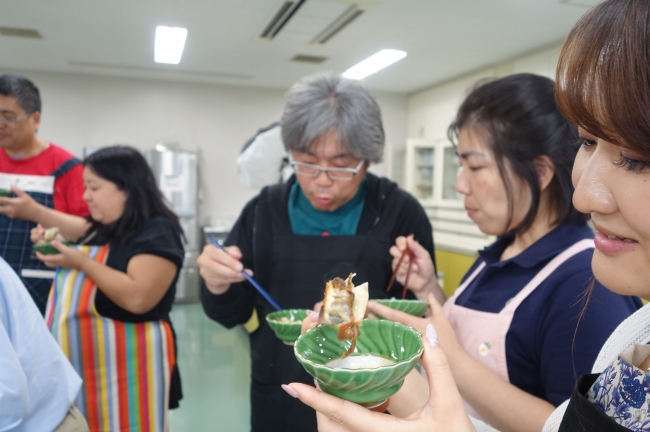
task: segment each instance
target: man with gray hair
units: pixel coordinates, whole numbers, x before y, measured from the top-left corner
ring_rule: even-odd
[[[317,431],[315,412],[283,392],[280,385],[296,381],[309,383],[314,381],[296,360],[292,348],[278,340],[263,318],[274,310],[244,278],[240,271],[247,268],[283,308],[311,308],[323,298],[325,281],[354,272],[357,283],[369,282],[370,299],[387,298],[401,295],[401,287],[397,283],[385,292],[392,274],[390,249],[397,237],[413,234],[434,259],[432,229],[424,210],[414,198],[389,180],[367,172],[369,164],[381,162],[385,141],[379,105],[370,92],[361,82],[330,74],[319,74],[302,79],[289,90],[281,121],[282,137],[295,173],[288,183],[267,187],[247,204],[226,241],[226,253],[207,245],[198,261],[204,281],[201,298],[207,316],[229,328],[239,324],[260,322],[251,333],[252,378],[251,393],[252,431]]]

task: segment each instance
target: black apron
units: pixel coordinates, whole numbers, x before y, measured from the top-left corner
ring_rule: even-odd
[[[614,421],[587,399],[586,395],[589,390],[600,374],[590,374],[588,375],[582,375],[578,380],[574,389],[569,405],[560,425],[559,432],[607,432],[628,431],[630,430],[620,425]]]
[[[292,233],[286,207],[287,203],[279,188],[269,188],[260,195],[260,201],[255,209],[254,248],[254,263],[267,263],[256,267],[256,277],[283,308],[310,308],[323,299],[325,282],[337,276],[344,278],[351,272],[356,272],[355,283],[369,282],[370,298],[386,298],[400,295],[394,290],[386,294],[385,289],[391,275],[390,237],[398,207],[386,209],[367,235],[341,236],[299,236]],[[313,386],[314,380],[296,360],[292,346],[288,346],[277,339],[264,318],[274,309],[259,297],[256,306],[260,320],[260,327],[250,335],[252,364],[251,403],[252,428],[253,432],[308,432],[317,430],[315,411],[287,394],[279,386],[292,382],[302,382]]]
[[[12,219],[0,213],[0,254],[21,278],[29,293],[40,311],[44,316],[45,308],[51,287],[54,272],[34,256],[32,248],[31,231],[37,225],[33,222],[25,220]],[[48,176],[40,176],[5,174],[10,177],[18,177],[11,182],[27,193],[38,203],[49,208],[54,208],[54,183],[58,177],[62,176],[75,166],[81,163],[77,158],[71,158],[62,164]],[[28,177],[33,179],[40,186],[33,190],[29,180],[20,181]]]

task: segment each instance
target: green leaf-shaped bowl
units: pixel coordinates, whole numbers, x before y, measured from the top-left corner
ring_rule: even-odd
[[[0,196],[5,197],[11,197],[13,196],[13,192],[11,190],[1,189],[0,190]]]
[[[282,340],[285,344],[292,345],[300,335],[302,322],[307,316],[307,309],[287,309],[270,313],[266,317],[267,322],[274,331],[277,337]],[[292,323],[281,322],[282,318],[290,319]]]
[[[52,243],[46,242],[48,243],[34,244],[33,244],[32,248],[35,252],[39,252],[44,255],[52,255],[60,253],[50,244]],[[70,246],[73,244],[69,241],[64,239],[63,244]]]
[[[397,299],[391,298],[393,299],[373,299],[373,301],[396,310],[401,311],[414,316],[418,317],[422,316],[429,306],[428,302],[416,300],[405,300]],[[376,316],[380,319],[386,319],[379,315],[375,313]]]
[[[333,368],[327,365],[330,361],[339,359],[351,345],[351,340],[338,341],[338,330],[327,325],[322,325],[312,329],[301,335],[295,343],[294,351],[297,359],[303,366],[318,382],[323,391],[344,399],[370,407],[379,405],[400,389],[406,376],[418,363],[423,351],[422,338],[419,332],[412,328],[399,323],[383,320],[365,319],[362,323],[355,350],[348,359],[354,356],[378,356],[392,361],[392,364],[372,368],[354,369]]]

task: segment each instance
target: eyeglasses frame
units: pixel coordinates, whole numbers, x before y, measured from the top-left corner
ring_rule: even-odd
[[[3,111],[1,112],[0,113],[0,124],[9,125],[15,125],[19,122],[30,117],[33,113],[27,113],[10,120],[5,117],[4,114],[6,112],[14,112],[12,111]]]
[[[295,174],[307,177],[314,178],[318,177],[321,173],[321,172],[325,172],[330,179],[332,180],[351,181],[354,177],[361,169],[365,161],[361,159],[356,168],[322,167],[315,165],[302,162],[298,162],[290,158],[289,163],[294,169]],[[316,169],[318,171],[314,174],[298,173],[295,168],[297,166],[302,166],[308,168]],[[342,172],[353,173],[352,177],[348,178],[332,178],[331,173]]]

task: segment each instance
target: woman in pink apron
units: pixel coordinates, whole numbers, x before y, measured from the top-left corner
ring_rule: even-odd
[[[175,293],[175,285],[185,256],[181,239],[182,231],[177,218],[166,206],[144,157],[135,148],[115,146],[99,150],[84,161],[85,198],[90,208],[90,219],[86,221],[55,213],[49,225],[58,227],[63,236],[76,242],[79,246],[66,246],[57,240],[52,243],[60,253],[55,255],[37,255],[45,264],[57,270],[46,311],[46,323],[84,383],[76,404],[88,420],[90,431],[166,431],[168,427],[168,409],[176,407],[182,395],[176,359],[175,339],[169,316]],[[31,234],[35,241],[43,236],[43,227],[37,227]]]
[[[553,410],[571,395],[576,376],[590,370],[601,346],[617,325],[641,306],[639,299],[620,296],[595,283],[589,305],[585,307],[584,293],[592,282],[591,261],[594,246],[593,233],[585,222],[585,216],[574,209],[571,203],[573,190],[570,177],[575,151],[576,128],[561,116],[554,99],[554,83],[548,78],[521,73],[480,85],[464,101],[450,130],[456,140],[462,168],[456,187],[464,196],[468,216],[484,233],[497,236],[497,241],[483,250],[457,290],[432,319],[470,415],[485,420],[500,430],[539,431]],[[439,290],[431,261],[412,239],[400,238],[391,252],[397,257],[407,242],[415,256],[414,267],[408,287],[423,299]],[[403,263],[397,278],[403,280],[409,263]],[[423,330],[428,320],[424,319],[416,326]]]

